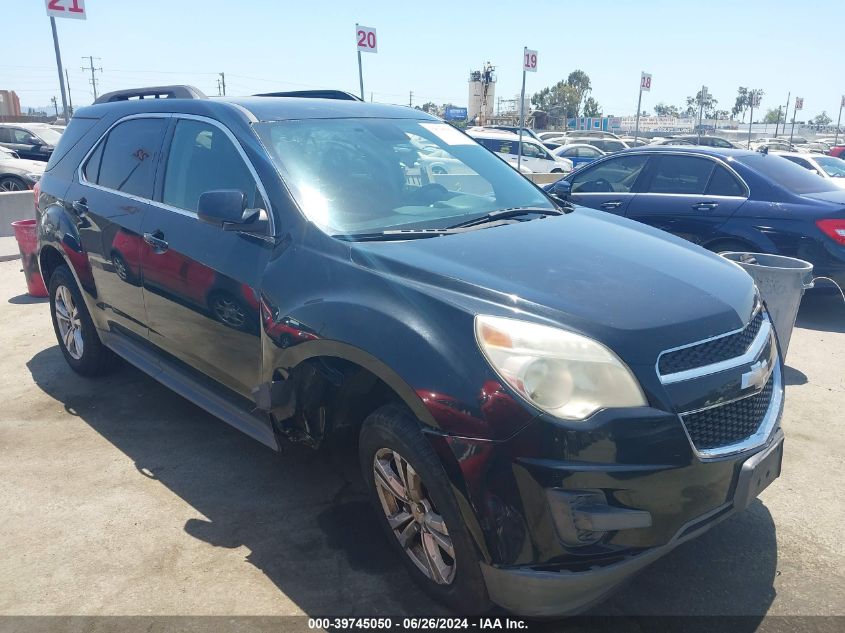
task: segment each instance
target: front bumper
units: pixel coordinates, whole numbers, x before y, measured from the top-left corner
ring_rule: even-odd
[[[606,565],[593,565],[581,571],[574,571],[563,566],[555,570],[539,569],[535,566],[503,567],[481,564],[490,598],[493,602],[519,615],[543,617],[566,615],[583,611],[601,600],[632,576],[682,543],[698,536],[737,511],[745,509],[779,474],[784,440],[782,431],[778,429],[772,436],[766,447],[743,460],[739,460],[737,476],[731,499],[725,503],[683,524],[666,544],[641,550],[626,556],[623,560]]]

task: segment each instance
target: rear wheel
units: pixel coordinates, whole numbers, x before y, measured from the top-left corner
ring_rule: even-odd
[[[483,613],[491,608],[475,548],[464,523],[441,463],[408,411],[397,405],[388,405],[369,415],[362,427],[359,445],[359,455],[364,478],[372,501],[388,539],[397,551],[414,579],[430,595],[461,613]]]
[[[85,376],[95,376],[105,373],[112,368],[116,357],[101,341],[73,276],[67,266],[61,265],[54,270],[50,278],[49,291],[52,321],[59,346],[69,366],[78,373]]]

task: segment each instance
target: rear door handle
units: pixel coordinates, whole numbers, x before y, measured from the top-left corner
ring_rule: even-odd
[[[718,203],[714,202],[699,202],[693,204],[692,207],[694,210],[701,211],[707,211],[712,210],[718,207]]]
[[[601,204],[601,208],[608,210],[612,210],[618,208],[623,204],[622,201],[615,200],[613,201],[608,201]]]
[[[144,241],[150,246],[156,254],[161,254],[168,250],[169,246],[168,242],[163,239],[164,235],[161,230],[157,230],[151,233],[144,233],[143,236]]]

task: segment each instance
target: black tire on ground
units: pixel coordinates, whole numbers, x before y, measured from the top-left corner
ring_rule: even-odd
[[[471,615],[485,613],[492,608],[481,571],[476,548],[463,521],[449,482],[437,455],[422,434],[416,421],[407,409],[397,404],[389,404],[373,412],[364,422],[360,432],[359,457],[365,483],[372,503],[391,547],[395,548],[415,581],[431,596],[461,614]],[[412,560],[410,554],[403,548],[388,522],[375,481],[374,464],[377,455],[385,449],[400,454],[420,478],[425,496],[433,511],[443,519],[454,549],[454,577],[446,584],[439,584],[422,572]]]
[[[29,188],[23,180],[14,176],[5,176],[0,179],[0,192],[23,191],[29,190]]]
[[[113,368],[116,360],[115,354],[102,344],[75,280],[72,274],[66,265],[61,265],[54,270],[49,281],[49,290],[51,317],[59,346],[68,364],[73,370],[81,375],[89,377],[97,376],[106,373]],[[62,288],[69,293],[76,311],[78,328],[82,343],[81,353],[77,359],[70,351],[67,344],[62,336],[56,311],[57,296],[63,292]]]
[[[750,248],[748,244],[735,240],[720,240],[708,245],[707,249],[716,253],[733,252],[747,252]],[[751,250],[755,250],[752,247]]]

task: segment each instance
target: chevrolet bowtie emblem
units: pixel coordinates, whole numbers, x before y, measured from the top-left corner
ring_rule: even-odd
[[[766,359],[762,359],[753,364],[748,371],[741,376],[741,387],[743,390],[753,386],[756,389],[761,389],[765,386],[770,374],[769,364]]]

